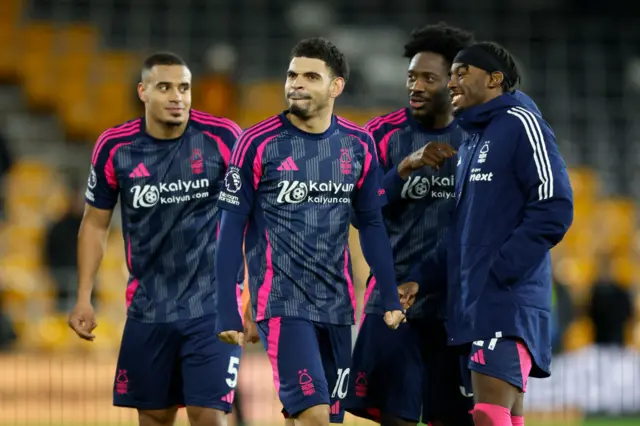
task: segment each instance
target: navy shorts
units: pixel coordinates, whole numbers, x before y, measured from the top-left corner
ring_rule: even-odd
[[[460,426],[473,426],[472,412],[474,404],[471,382],[471,374],[467,366],[467,362],[469,354],[469,346],[448,346],[446,330],[442,320],[425,320],[420,323],[423,359],[425,371],[423,394],[423,405],[422,422],[427,423],[437,421],[447,426],[451,425]]]
[[[345,410],[356,416],[379,422],[381,413],[409,421],[419,422],[421,412],[423,380],[424,376],[420,342],[420,330],[414,323],[403,323],[395,330],[388,328],[381,315],[368,314],[363,317],[353,353],[348,395],[345,404]]]
[[[344,412],[342,401],[346,396],[351,358],[351,326],[326,324],[295,317],[275,317],[257,323],[259,335],[268,355],[272,367],[275,387],[283,407],[284,417],[295,417],[302,412],[314,406],[325,404],[330,405],[330,422],[335,423],[342,423],[344,419]]]
[[[495,338],[488,340],[482,340],[473,342],[469,359],[468,360],[468,366],[470,370],[502,380],[516,387],[522,392],[526,392],[526,386],[532,367],[532,358],[529,351],[526,346],[521,340],[512,338]]]
[[[204,407],[230,412],[237,380],[241,351],[240,347],[219,341],[215,332],[215,316],[211,315],[198,318],[168,323],[144,323],[127,318],[122,339],[115,378],[113,402],[115,406],[135,408],[145,410],[158,410],[180,405]]]

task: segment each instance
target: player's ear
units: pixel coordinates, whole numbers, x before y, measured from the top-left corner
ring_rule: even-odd
[[[345,80],[341,77],[336,77],[338,78],[333,79],[331,83],[331,86],[330,95],[332,98],[336,98],[341,95],[344,89],[345,85]]]
[[[144,84],[141,82],[139,82],[137,88],[138,95],[140,100],[144,103],[148,102],[147,101],[147,95],[146,93]]]
[[[504,76],[503,73],[498,71],[499,72],[493,72],[490,74],[489,87],[490,88],[492,89],[497,88],[501,86],[504,80]]]

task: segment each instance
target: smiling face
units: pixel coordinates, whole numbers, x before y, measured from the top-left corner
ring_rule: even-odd
[[[409,66],[406,85],[409,97],[409,103],[413,116],[420,121],[433,121],[433,117],[439,114],[447,113],[449,109],[450,100],[447,88],[448,76],[448,66],[445,60],[441,55],[430,52],[420,52],[413,57]]]
[[[143,74],[143,80],[138,87],[139,98],[145,103],[146,115],[155,121],[167,126],[181,126],[188,119],[191,106],[191,73],[185,65],[156,65]]]
[[[501,72],[495,72],[489,73],[482,69],[469,65],[458,63],[454,63],[451,68],[451,76],[448,85],[453,107],[455,112],[461,111],[468,108],[485,103],[502,93],[502,84],[504,77]]]

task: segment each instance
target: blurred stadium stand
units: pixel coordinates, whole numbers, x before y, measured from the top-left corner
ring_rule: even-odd
[[[640,415],[640,246],[637,211],[640,194],[640,106],[640,13],[619,1],[602,2],[559,0],[476,0],[463,6],[459,2],[400,0],[268,0],[213,1],[209,0],[1,0],[0,7],[0,131],[16,161],[3,178],[3,217],[0,223],[0,314],[9,317],[18,339],[0,359],[0,424],[131,424],[132,415],[109,407],[114,359],[124,319],[125,263],[117,216],[97,284],[99,318],[98,339],[91,345],[76,339],[66,327],[66,313],[56,310],[55,284],[42,259],[46,230],[64,215],[73,202],[75,187],[86,178],[93,140],[105,129],[141,113],[134,89],[141,58],[155,50],[172,50],[188,60],[195,74],[194,106],[210,113],[231,117],[244,127],[283,109],[283,75],[291,46],[301,37],[322,35],[335,41],[349,56],[353,74],[346,93],[338,102],[340,113],[358,123],[405,104],[404,78],[407,63],[402,57],[402,43],[411,28],[442,20],[474,30],[479,38],[497,40],[515,53],[524,73],[524,90],[531,95],[555,130],[559,144],[568,163],[575,192],[575,222],[564,242],[553,251],[557,281],[568,287],[574,315],[562,336],[553,379],[531,384],[529,409],[563,413],[562,424],[568,425],[583,414]],[[281,421],[268,367],[259,348],[249,350],[243,364],[240,385],[253,420],[263,423]],[[594,284],[606,279],[629,297],[632,312],[622,320],[624,346],[597,344],[591,293]],[[368,270],[353,236],[356,277],[361,292]]]

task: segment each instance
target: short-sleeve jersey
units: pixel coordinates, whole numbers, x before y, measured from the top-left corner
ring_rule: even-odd
[[[340,117],[333,116],[331,126],[323,134],[311,134],[298,129],[289,121],[285,112],[253,126],[242,133],[232,152],[229,168],[219,202],[221,208],[249,216],[245,242],[252,307],[257,321],[272,317],[291,316],[332,324],[354,324],[355,300],[348,241],[351,209],[366,211],[381,208],[384,193],[380,188],[377,157],[372,137],[364,129]]]
[[[192,110],[186,130],[180,138],[169,140],[154,139],[145,132],[144,118],[133,120],[105,131],[98,139],[94,148],[85,199],[88,204],[99,209],[113,209],[120,200],[127,266],[130,274],[126,295],[129,316],[144,322],[170,322],[198,317],[214,313],[214,253],[219,221],[219,212],[216,205],[233,146],[241,130],[233,121]]]
[[[438,171],[428,167],[412,172],[403,187],[399,199],[391,201],[383,210],[386,228],[392,245],[397,279],[399,283],[405,282],[411,268],[431,255],[437,244],[442,239],[451,220],[455,204],[455,174],[457,155],[445,161]],[[373,136],[377,145],[381,169],[385,173],[397,167],[402,160],[431,141],[445,142],[457,150],[465,134],[454,122],[442,129],[427,129],[415,120],[407,107],[376,118],[367,123],[365,127]],[[443,300],[421,290],[421,296],[407,313],[409,318],[416,317],[433,316],[436,310],[444,309]],[[365,296],[365,313],[383,313],[380,301],[379,289],[374,285],[368,287]],[[430,299],[433,303],[427,303]]]

